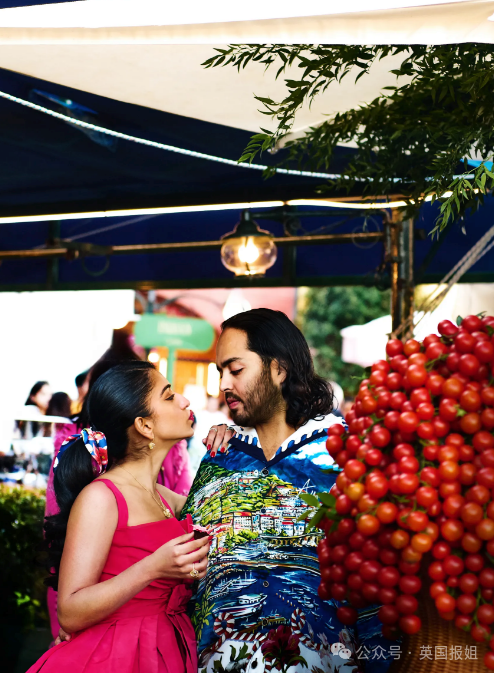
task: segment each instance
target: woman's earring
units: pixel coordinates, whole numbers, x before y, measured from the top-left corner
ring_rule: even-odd
[[[154,442],[150,442],[149,445],[148,444],[150,450],[153,450],[155,448],[155,444]]]

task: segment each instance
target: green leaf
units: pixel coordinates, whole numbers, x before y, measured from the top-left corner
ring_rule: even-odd
[[[302,500],[307,504],[312,507],[317,507],[321,506],[319,501],[314,495],[306,493],[303,493],[299,496],[301,500]]]
[[[462,317],[458,315],[456,319],[456,322],[457,326],[460,326],[462,322],[463,318]]]
[[[327,493],[318,493],[317,495],[319,499],[325,506],[329,507],[333,507],[336,501],[336,499],[333,494]]]

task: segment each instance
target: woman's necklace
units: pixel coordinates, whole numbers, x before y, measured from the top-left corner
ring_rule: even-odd
[[[142,488],[148,492],[156,503],[160,508],[165,518],[170,518],[173,516],[169,509],[165,506],[161,499],[162,498],[157,499],[154,494],[137,479],[131,472],[127,470],[121,465],[120,466],[121,468],[134,478],[134,479]]]

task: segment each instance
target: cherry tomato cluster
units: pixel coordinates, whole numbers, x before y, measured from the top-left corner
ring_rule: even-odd
[[[445,320],[438,325],[439,335],[432,334],[420,341],[391,339],[386,346],[387,359],[373,364],[369,378],[362,381],[354,406],[347,416],[348,432],[339,424],[328,430],[327,449],[341,469],[325,506],[325,515],[320,524],[327,534],[317,547],[321,571],[320,597],[345,603],[338,610],[338,619],[349,626],[357,621],[357,609],[378,603],[383,635],[394,639],[401,632],[413,634],[422,628],[417,609],[424,573],[430,576],[430,594],[440,615],[471,635],[476,642],[490,641],[484,664],[494,671],[494,370],[494,318],[469,315],[457,325]]]

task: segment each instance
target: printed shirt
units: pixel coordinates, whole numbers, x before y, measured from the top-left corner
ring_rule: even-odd
[[[195,523],[208,528],[213,537],[206,577],[199,584],[197,593],[190,606],[190,613],[196,632],[199,654],[199,673],[235,671],[263,673],[273,670],[288,670],[292,673],[337,671],[347,673],[365,670],[373,673],[386,671],[399,646],[383,639],[377,615],[378,605],[362,610],[355,628],[344,627],[336,617],[338,602],[320,600],[317,591],[320,581],[317,545],[323,534],[319,529],[308,529],[303,515],[310,517],[312,510],[299,496],[330,491],[339,470],[325,448],[328,427],[343,420],[331,414],[319,420],[310,420],[285,441],[271,460],[266,460],[255,429],[234,426],[237,434],[231,441],[225,454],[218,452],[213,459],[208,453],[202,461],[183,511],[191,514]]]

